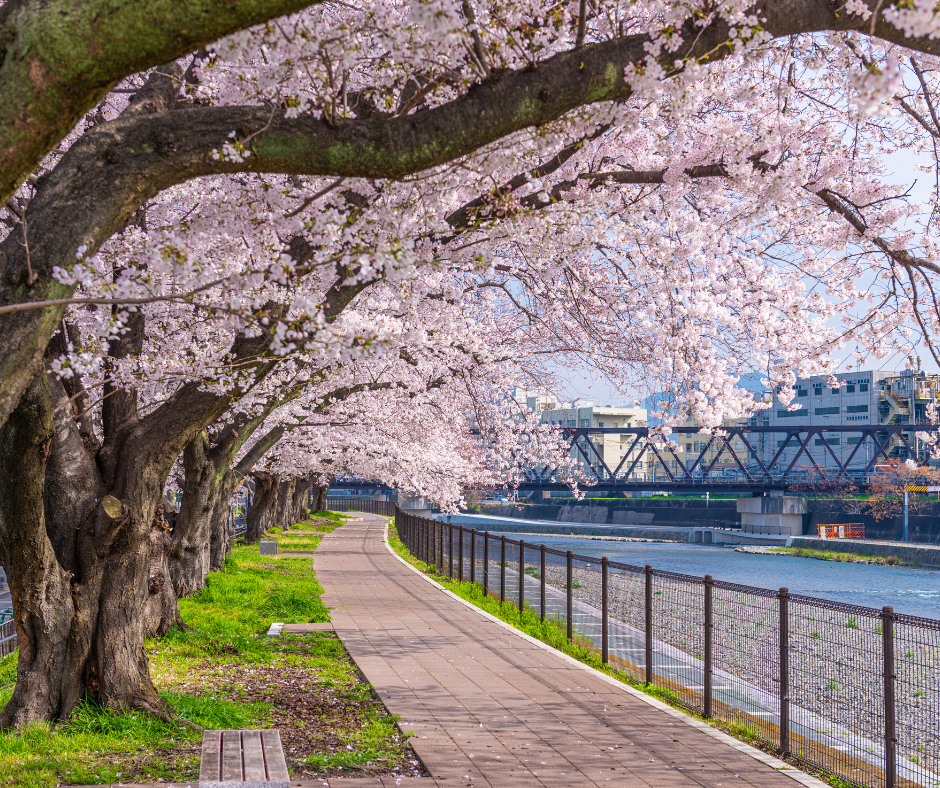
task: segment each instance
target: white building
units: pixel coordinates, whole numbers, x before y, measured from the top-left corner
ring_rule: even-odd
[[[747,423],[753,426],[791,427],[861,426],[926,423],[926,404],[937,401],[940,390],[940,376],[916,371],[860,371],[852,373],[839,373],[833,376],[839,381],[838,387],[830,387],[822,375],[798,380],[794,386],[795,396],[789,407],[783,405],[776,397],[765,396],[773,404],[770,409],[756,413]],[[860,469],[866,467],[877,450],[871,439],[863,440],[863,434],[844,431],[828,433],[824,431],[825,439],[814,435],[806,449],[821,469],[834,469],[838,466],[833,455],[850,468]],[[778,434],[752,437],[752,444],[767,464],[779,450],[783,450],[776,466],[783,462],[785,467],[799,454],[796,466],[812,466],[805,452],[800,452],[800,442],[796,437],[786,438]],[[898,437],[888,441],[886,448],[890,456],[907,458],[907,449]],[[912,433],[906,436],[913,447],[917,441]],[[886,432],[878,437],[880,442],[888,438]]]
[[[544,395],[527,397],[527,405],[532,411],[540,412],[543,423],[569,428],[582,427],[609,428],[646,426],[647,410],[636,406],[631,408],[595,405],[591,400],[579,400],[569,403],[559,403]],[[589,439],[612,473],[621,465],[619,476],[621,477],[640,453],[640,449],[629,450],[636,437],[631,434],[609,433],[594,433]],[[594,460],[596,456],[582,439],[582,450],[573,446],[571,456],[584,464],[583,451]],[[642,479],[642,464],[638,462],[632,475]],[[595,467],[600,468],[600,464],[595,462]]]

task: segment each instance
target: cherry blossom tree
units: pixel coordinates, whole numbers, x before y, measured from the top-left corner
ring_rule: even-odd
[[[8,205],[0,256],[0,415],[5,453],[0,496],[0,542],[12,581],[58,602],[51,617],[41,605],[20,604],[20,681],[0,724],[65,716],[86,689],[111,704],[161,710],[140,649],[151,570],[153,524],[167,474],[185,449],[192,472],[202,463],[216,489],[265,408],[302,390],[362,379],[364,367],[387,355],[403,370],[440,370],[516,360],[520,381],[542,382],[552,374],[544,359],[583,363],[625,386],[638,379],[668,386],[689,412],[710,426],[755,406],[734,384],[743,367],[762,369],[774,386],[831,366],[831,354],[850,340],[879,356],[903,346],[912,330],[929,339],[934,319],[916,295],[932,285],[933,225],[910,231],[926,213],[886,178],[879,154],[904,135],[873,119],[905,98],[901,61],[918,51],[920,73],[930,74],[938,51],[933,10],[860,2],[838,11],[820,0],[719,8],[666,2],[554,5],[531,0],[520,3],[374,3],[359,7],[322,6],[230,36],[191,57],[127,79],[50,152]],[[45,128],[10,168],[9,184],[19,183],[25,162],[56,135]],[[520,452],[511,421],[491,434],[505,457]],[[458,463],[433,488],[453,500]],[[140,60],[118,59],[102,91]],[[101,391],[100,425],[88,424],[93,392]],[[343,464],[366,470],[370,464],[350,446]],[[203,42],[200,33],[184,39],[172,57]],[[930,99],[907,102],[924,119]],[[425,472],[448,465],[442,448]],[[72,108],[101,96],[88,89]]]

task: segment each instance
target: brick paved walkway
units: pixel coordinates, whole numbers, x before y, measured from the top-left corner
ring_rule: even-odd
[[[658,708],[585,669],[511,631],[445,593],[404,565],[383,543],[384,519],[362,514],[362,521],[345,525],[325,537],[315,553],[315,567],[335,629],[366,678],[374,686],[391,713],[400,715],[402,728],[415,734],[410,741],[433,779],[401,780],[402,785],[474,786],[478,788],[626,786],[633,788],[746,788],[798,788],[799,784],[823,786],[820,782],[790,768],[786,773],[741,751],[750,749],[719,734],[688,725],[676,713]],[[337,786],[394,784],[394,779],[329,781]]]

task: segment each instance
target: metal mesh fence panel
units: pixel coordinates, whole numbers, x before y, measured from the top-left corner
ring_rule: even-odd
[[[542,612],[541,599],[541,554],[538,546],[527,542],[524,547],[523,554],[523,579],[525,584],[524,597],[526,608],[541,616]]]
[[[567,611],[565,586],[566,582],[566,562],[565,553],[546,547],[545,552],[546,604],[546,620],[554,623],[564,630],[567,626]]]
[[[704,711],[703,691],[704,687],[704,587],[702,579],[658,571],[653,572],[652,614],[654,625],[653,638],[653,671],[655,683],[676,693],[684,706],[699,711]]]
[[[779,653],[779,602],[776,592],[717,582],[713,586],[714,619],[713,634],[713,690],[712,707],[714,716],[726,719],[748,736],[762,739],[775,747],[779,746],[780,684]]]
[[[609,564],[608,587],[608,598],[609,618],[608,631],[610,662],[613,666],[640,680],[645,677],[645,650],[644,617],[645,580],[642,569],[612,562]]]
[[[896,698],[897,770],[901,784],[908,780],[918,785],[940,785],[940,621],[897,614],[894,626],[895,644]]]
[[[507,538],[505,541],[505,555],[502,568],[505,574],[505,602],[516,604],[518,600],[518,571],[519,549],[518,542]]]
[[[793,595],[789,602],[788,633],[789,687],[789,750],[800,758],[861,785],[881,786],[884,772],[884,697],[881,620],[877,611]]]
[[[602,639],[602,592],[601,564],[599,560],[573,556],[572,567],[572,588],[573,602],[572,606],[573,624],[573,633],[576,639],[600,652]]]
[[[346,498],[327,496],[327,510],[339,512],[362,512],[382,515],[391,517],[396,515],[397,506],[394,502],[384,501],[377,501],[366,498],[350,497]]]

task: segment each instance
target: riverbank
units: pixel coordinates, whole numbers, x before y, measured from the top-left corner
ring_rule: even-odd
[[[919,565],[905,562],[895,556],[863,556],[855,553],[826,550],[819,550],[808,548],[767,547],[759,546],[739,546],[734,548],[736,552],[764,555],[808,558],[825,561],[884,566],[894,566],[912,568],[918,568]]]

